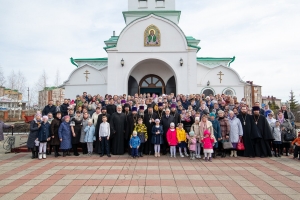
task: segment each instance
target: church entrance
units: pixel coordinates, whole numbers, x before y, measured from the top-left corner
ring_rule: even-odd
[[[165,93],[165,84],[163,80],[158,76],[157,75],[149,74],[151,75],[147,75],[142,78],[139,84],[139,94],[150,93],[151,95],[154,94],[161,95]]]

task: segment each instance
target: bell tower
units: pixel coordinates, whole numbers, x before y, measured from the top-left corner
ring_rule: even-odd
[[[124,11],[123,13],[126,24],[127,25],[131,22],[138,18],[140,18],[146,16],[150,14],[154,14],[160,16],[161,16],[170,20],[177,24],[179,23],[179,22],[181,11],[176,11],[175,8],[175,0],[128,0],[128,11]]]

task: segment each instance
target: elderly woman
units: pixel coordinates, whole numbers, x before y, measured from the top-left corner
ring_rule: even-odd
[[[282,143],[280,152],[282,156],[283,154],[283,150],[285,147],[286,156],[289,156],[289,150],[291,145],[291,141],[285,141],[284,139],[284,135],[289,132],[291,132],[295,134],[295,131],[293,127],[288,119],[285,119],[284,114],[281,112],[279,112],[277,118],[278,122],[279,121],[282,132]]]
[[[60,126],[61,122],[61,112],[57,112],[55,117],[54,118],[54,119],[51,124],[50,128],[51,128],[51,145],[52,146],[54,147],[55,157],[62,156],[58,153],[59,151],[60,141],[58,135],[58,130]]]
[[[31,121],[30,126],[30,131],[27,142],[27,146],[32,152],[32,159],[37,158],[38,158],[39,146],[36,146],[35,144],[38,137],[38,134],[39,128],[41,125],[41,114],[36,114],[34,118],[35,119]]]
[[[230,156],[233,157],[237,157],[237,152],[236,150],[238,142],[240,141],[243,135],[243,130],[241,122],[235,115],[233,112],[234,111],[229,111],[229,116],[230,130],[229,137],[231,144],[232,142],[233,150],[231,152]]]
[[[229,137],[230,129],[230,124],[228,118],[227,119],[224,115],[224,111],[220,110],[218,112],[218,119],[220,126],[221,134],[223,142],[226,138],[227,137]],[[222,153],[221,152],[221,157],[226,157],[226,150],[223,149],[223,146],[222,141],[219,141],[219,149]]]
[[[63,121],[60,126],[58,130],[58,136],[60,140],[60,147],[63,152],[63,157],[65,157],[68,151],[72,148],[71,137],[70,118],[68,115],[66,116],[65,116]]]
[[[85,131],[84,131],[86,126],[88,125],[88,121],[90,120],[89,115],[86,111],[84,114],[83,112],[83,117],[81,125],[81,129],[80,140],[81,145],[83,154],[87,154],[88,153],[87,144],[84,139],[85,139],[85,135],[86,135]]]

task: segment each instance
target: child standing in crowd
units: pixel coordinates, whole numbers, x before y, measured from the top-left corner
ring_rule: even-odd
[[[298,132],[298,137],[290,144],[295,145],[294,154],[294,159],[297,159],[297,157],[299,161],[300,159],[300,132]]]
[[[273,144],[273,148],[275,155],[275,157],[281,157],[280,151],[282,142],[281,137],[280,122],[278,121],[275,122],[275,127],[272,128],[273,138],[274,136],[274,141],[272,142]]]
[[[178,123],[178,127],[176,129],[177,135],[178,145],[179,149],[180,157],[184,157],[183,152],[182,154],[182,149],[184,149],[184,152],[185,156],[190,156],[187,154],[186,141],[186,133],[184,129],[183,130],[183,125],[182,123]]]
[[[152,127],[152,144],[154,144],[154,147],[155,157],[160,157],[160,145],[163,144],[163,129],[161,125],[160,126],[160,121],[161,120],[157,119],[155,121],[155,126]]]
[[[205,161],[208,162],[206,161],[212,162],[212,158],[211,157],[213,152],[213,148],[214,138],[212,134],[207,130],[204,131],[204,136],[201,141],[203,144],[204,153],[205,157]]]
[[[201,150],[200,135],[200,126],[199,128],[200,117],[195,117],[195,123],[192,125],[191,130],[192,132],[193,130],[196,140],[197,138],[196,149],[196,158],[199,158],[200,160],[201,156]]]
[[[190,131],[188,136],[187,134],[186,136],[188,140],[188,145],[190,152],[190,159],[193,160],[195,159],[196,152],[195,154],[196,148],[197,140],[195,136],[195,133],[192,131]]]
[[[99,139],[101,143],[101,153],[100,157],[103,157],[106,149],[106,153],[108,157],[111,157],[110,152],[109,140],[110,136],[110,125],[107,121],[107,116],[103,115],[105,116],[102,116],[102,123],[100,124],[99,133]]]
[[[48,142],[50,139],[50,124],[48,122],[48,116],[44,115],[46,116],[43,116],[41,126],[39,128],[38,136],[37,140],[39,141],[39,154],[38,158],[41,159],[46,159],[47,140]]]
[[[177,135],[175,127],[175,124],[172,122],[170,125],[170,126],[169,130],[168,130],[166,135],[168,143],[169,143],[170,149],[170,155],[171,153],[170,157],[172,157],[176,158],[176,145],[178,144],[177,139]]]
[[[137,135],[137,132],[135,131],[134,130],[131,138],[129,142],[130,146],[130,147],[132,150],[131,154],[132,158],[134,158],[138,157],[138,151],[140,144],[140,139]]]
[[[88,155],[91,156],[93,151],[93,142],[95,139],[95,128],[93,124],[93,122],[90,118],[90,120],[88,120],[88,127],[87,125],[84,129],[85,135],[84,142],[86,142],[87,143]]]
[[[138,151],[138,155],[139,157],[143,157],[144,143],[147,142],[148,137],[147,132],[147,127],[143,123],[143,119],[141,118],[138,119],[138,124],[135,126],[134,131],[138,132],[137,133],[137,135],[140,139],[140,145]]]

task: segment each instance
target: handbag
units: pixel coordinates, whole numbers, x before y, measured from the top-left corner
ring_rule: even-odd
[[[287,141],[292,141],[296,138],[294,134],[293,133],[289,131],[290,132],[286,132],[284,135],[284,140]]]
[[[244,144],[242,139],[240,139],[237,145],[237,150],[243,151],[244,150],[245,150]]]
[[[223,143],[223,149],[232,149],[233,147],[232,143],[228,140],[224,140]]]

